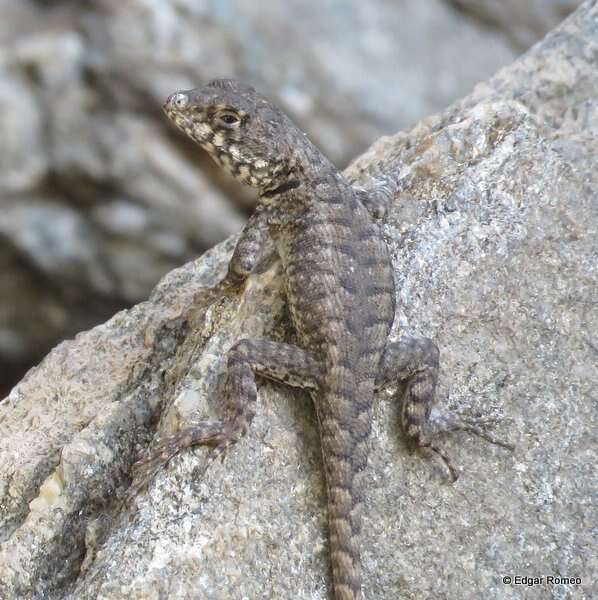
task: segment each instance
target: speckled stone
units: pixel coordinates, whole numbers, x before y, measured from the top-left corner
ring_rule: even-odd
[[[461,410],[501,418],[495,433],[517,445],[513,455],[463,433],[441,441],[461,471],[459,482],[449,486],[442,465],[408,453],[400,440],[396,408],[385,393],[376,401],[363,546],[365,597],[371,600],[438,598],[591,598],[597,566],[592,531],[598,517],[592,495],[596,487],[597,304],[598,268],[598,70],[597,3],[589,1],[539,45],[443,113],[420,122],[411,130],[380,140],[346,170],[352,180],[384,177],[395,195],[382,232],[392,249],[400,305],[394,329],[433,336],[441,349],[442,370],[439,400]],[[130,466],[153,437],[155,417],[164,409],[157,428],[164,435],[186,420],[219,413],[212,391],[223,351],[241,336],[289,337],[277,263],[252,276],[243,296],[217,289],[235,240],[230,240],[166,276],[146,301],[54,350],[0,405],[0,597],[59,600],[292,598],[322,600],[330,598],[323,483],[315,418],[307,397],[273,384],[262,383],[254,426],[222,463],[207,464],[202,448],[175,458],[148,488],[123,504]],[[523,586],[503,584],[503,576],[580,576],[582,584]]]

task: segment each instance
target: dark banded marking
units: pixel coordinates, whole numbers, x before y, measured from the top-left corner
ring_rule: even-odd
[[[261,194],[263,197],[272,198],[276,196],[297,188],[301,185],[301,181],[293,179],[286,182],[271,190],[267,190]]]

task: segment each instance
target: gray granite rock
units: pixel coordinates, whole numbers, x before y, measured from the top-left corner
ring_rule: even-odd
[[[441,348],[442,370],[439,400],[463,411],[503,418],[495,434],[517,444],[513,454],[460,433],[441,441],[462,472],[457,484],[449,485],[441,465],[408,453],[401,443],[393,395],[381,393],[376,402],[363,547],[366,598],[381,600],[401,598],[591,598],[597,566],[592,531],[598,516],[592,496],[596,487],[596,429],[598,290],[598,33],[598,4],[591,0],[527,54],[442,113],[375,144],[346,169],[347,176],[360,183],[384,178],[394,198],[381,231],[392,249],[400,305],[394,330],[434,337]],[[156,416],[162,436],[191,420],[219,414],[212,392],[224,350],[242,336],[289,337],[277,263],[262,266],[241,294],[218,287],[235,240],[231,239],[163,278],[148,300],[52,351],[0,404],[0,597],[59,600],[170,598],[180,599],[329,598],[324,492],[315,418],[306,396],[269,383],[260,384],[257,416],[249,433],[221,462],[209,464],[202,448],[178,456],[145,490],[126,500],[131,464],[154,437]],[[96,208],[93,218],[108,228],[127,222],[135,230],[144,219],[125,198],[115,198],[108,208]],[[581,584],[505,585],[503,576],[581,577]]]
[[[289,110],[335,161],[344,165],[381,134],[399,130],[424,115],[439,110],[513,58],[518,51],[500,28],[490,29],[441,0],[404,0],[399,4],[375,0],[348,10],[344,3],[298,0],[268,4],[268,10],[249,0],[194,2],[180,0],[76,3],[69,1],[0,0],[0,227],[15,234],[0,238],[4,287],[0,291],[0,394],[24,367],[32,364],[61,340],[102,321],[116,310],[144,299],[160,277],[239,229],[254,198],[215,172],[207,158],[167,127],[159,108],[167,94],[179,87],[193,86],[216,75],[236,76],[251,81]],[[81,256],[46,253],[47,245],[34,225],[54,215],[71,215],[83,228],[61,230],[62,244],[73,249],[88,241]],[[15,212],[1,209],[17,202],[32,218],[14,221]],[[31,314],[56,315],[31,324]],[[29,244],[14,245],[14,235],[28,238]],[[17,226],[32,228],[16,233]],[[52,229],[51,221],[41,229]]]

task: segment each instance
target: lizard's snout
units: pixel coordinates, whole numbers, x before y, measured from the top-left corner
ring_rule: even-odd
[[[163,106],[164,111],[182,110],[188,105],[189,101],[189,96],[185,92],[177,91],[169,96]]]

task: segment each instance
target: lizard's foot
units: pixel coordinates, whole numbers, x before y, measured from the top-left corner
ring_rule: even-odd
[[[451,483],[454,483],[458,478],[458,473],[449,456],[445,451],[437,446],[430,443],[425,443],[417,446],[418,449],[423,450],[427,449],[435,454],[442,460],[449,472],[451,477]]]
[[[458,474],[450,458],[445,451],[431,443],[429,439],[441,433],[457,431],[465,431],[473,434],[491,443],[512,451],[515,449],[513,445],[498,439],[487,432],[486,428],[497,423],[498,419],[490,417],[468,417],[434,407],[431,411],[425,423],[425,433],[414,437],[412,441],[418,449],[427,449],[433,452],[441,458],[450,473],[452,482],[456,481]]]
[[[479,417],[465,416],[461,415],[434,407],[430,412],[427,422],[427,431],[428,435],[436,435],[443,432],[462,431],[466,431],[475,435],[491,443],[512,451],[515,447],[511,444],[496,438],[487,432],[486,429],[495,425],[499,422],[499,419],[494,417]]]
[[[164,439],[155,447],[151,453],[134,463],[133,468],[135,475],[135,481],[132,487],[135,492],[142,489],[160,469],[166,466],[171,459],[183,450],[189,447],[198,445],[207,446],[212,449],[212,458],[223,457],[226,450],[237,441],[239,432],[229,424],[224,422],[215,422],[205,421],[186,428],[175,434]]]
[[[468,431],[494,444],[510,450],[515,449],[512,445],[494,437],[486,431],[487,427],[495,424],[497,420],[492,418],[466,417],[434,406],[435,392],[438,374],[439,356],[438,348],[430,339],[415,337],[402,337],[397,341],[389,342],[386,347],[381,362],[376,384],[378,388],[396,379],[406,381],[406,385],[401,405],[401,426],[410,447],[432,452],[441,458],[451,475],[453,481],[457,479],[457,471],[446,453],[430,441],[440,433],[458,430]]]
[[[163,440],[151,454],[134,464],[133,468],[136,473],[135,482],[131,487],[133,493],[146,485],[158,470],[164,466],[183,449],[196,445],[208,446],[212,449],[211,458],[223,457],[226,450],[244,435],[253,420],[257,393],[254,373],[288,384],[309,389],[317,389],[322,369],[319,357],[296,346],[260,339],[242,339],[228,351],[226,376],[220,381],[218,394],[223,398],[224,418],[222,422],[204,421],[189,427]]]

